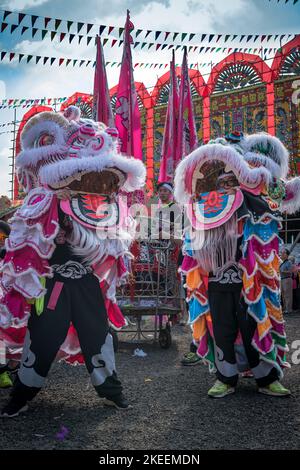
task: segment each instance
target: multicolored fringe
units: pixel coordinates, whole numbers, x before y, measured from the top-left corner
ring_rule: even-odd
[[[254,318],[257,323],[257,327],[252,342],[253,347],[259,352],[261,359],[272,364],[278,369],[280,376],[282,376],[282,369],[290,366],[286,361],[286,353],[288,350],[283,317],[280,299],[280,285],[279,266],[280,262],[278,254],[280,241],[278,233],[279,220],[270,219],[267,215],[256,224],[251,217],[245,222],[243,234],[243,252],[240,264],[243,270],[243,296],[245,301],[248,306],[248,313]]]
[[[278,257],[280,239],[278,233],[280,222],[267,214],[256,223],[251,217],[244,219],[242,249],[242,258],[239,263],[243,271],[243,287],[242,294],[248,307],[248,313],[255,319],[257,326],[252,342],[253,347],[259,352],[261,359],[274,365],[282,377],[282,369],[290,366],[286,361],[287,344],[283,317],[281,307],[280,298],[279,255]],[[186,276],[186,286],[188,291],[189,313],[189,322],[192,326],[194,343],[198,346],[197,352],[200,357],[213,364],[214,359],[213,331],[207,293],[208,281],[207,273],[203,272],[197,262],[190,256],[186,255],[181,270]],[[189,255],[193,254],[189,250]]]

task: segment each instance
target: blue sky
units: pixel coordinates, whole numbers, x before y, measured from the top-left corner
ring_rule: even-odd
[[[294,6],[292,0],[285,5],[285,0],[242,0],[138,0],[89,0],[85,3],[81,0],[0,0],[0,9],[76,21],[123,26],[127,7],[131,12],[131,17],[136,28],[156,30],[202,33],[253,34],[268,34],[300,33],[300,2]],[[94,73],[91,68],[73,68],[39,66],[13,63],[0,65],[0,98],[30,98],[68,96],[77,91],[91,93]],[[60,43],[56,41],[33,39],[26,33],[21,37],[17,31],[12,35],[5,31],[0,36],[0,49],[35,55],[94,59],[95,51],[92,40],[89,46],[76,44],[76,39],[71,45],[66,41]],[[10,143],[8,134],[0,134],[0,193],[7,193],[9,188],[9,163],[8,159]],[[149,51],[145,50],[133,50],[134,62],[170,62],[170,51]],[[149,87],[154,86],[160,73],[156,70],[135,70],[135,80],[142,81]],[[122,52],[121,48],[116,47],[112,49],[104,48],[106,60],[120,61]],[[224,58],[220,54],[202,57],[191,54],[189,58],[190,63],[210,60],[215,63]],[[0,124],[11,121],[13,116],[13,110],[0,110]],[[116,85],[118,78],[118,69],[108,69],[109,86]],[[17,109],[17,119],[21,118],[25,110]],[[177,56],[177,62],[181,62],[181,51]],[[6,20],[13,23],[12,16]],[[0,10],[0,21],[3,15]],[[209,73],[204,68],[203,73]]]

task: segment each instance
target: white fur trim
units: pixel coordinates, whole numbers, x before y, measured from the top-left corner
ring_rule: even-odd
[[[261,160],[266,167],[271,171],[273,176],[284,178],[286,177],[288,172],[289,154],[287,150],[280,140],[276,137],[266,133],[259,133],[251,135],[245,137],[240,143],[245,152],[245,158],[249,161],[256,158]],[[262,153],[253,152],[254,148],[259,145],[269,150],[268,156]],[[268,165],[264,164],[266,158],[268,161],[268,157],[270,161]]]
[[[286,186],[287,196],[291,195],[290,196],[290,199],[284,200],[283,200],[281,205],[280,210],[289,214],[293,214],[297,212],[300,208],[300,177],[296,177],[286,182]]]
[[[124,172],[127,176],[126,180],[122,189],[125,191],[129,192],[140,189],[145,185],[146,171],[144,164],[140,161],[136,159],[122,156],[115,154],[113,155],[108,153],[107,155],[81,158],[68,158],[63,161],[55,163],[43,167],[40,172],[41,183],[52,186],[59,181],[65,181],[68,185],[72,179],[68,183],[68,178],[80,172],[86,173],[91,172],[100,172],[111,167],[115,167]]]

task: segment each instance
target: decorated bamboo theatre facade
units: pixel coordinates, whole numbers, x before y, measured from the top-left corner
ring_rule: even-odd
[[[279,137],[289,150],[291,157],[291,166],[293,174],[300,174],[300,36],[298,36],[278,50],[270,67],[259,55],[233,52],[213,67],[210,74],[204,78],[198,70],[190,69],[189,73],[192,90],[195,116],[199,143],[206,143],[209,139],[224,135],[231,130],[236,130],[251,133],[263,131]],[[144,161],[147,167],[147,184],[149,191],[153,190],[158,177],[165,120],[169,91],[170,72],[167,72],[159,78],[151,94],[143,83],[137,82],[136,86],[141,116]],[[84,117],[91,117],[93,97],[87,94],[75,93],[61,105],[61,110],[72,104],[80,107]],[[39,112],[52,109],[47,106],[38,106],[30,109],[24,116],[18,131],[16,146],[17,154],[20,149],[20,133],[29,117]],[[116,101],[117,85],[110,90],[113,109]],[[14,197],[18,199],[19,187],[15,178]],[[180,78],[180,67],[175,72]]]

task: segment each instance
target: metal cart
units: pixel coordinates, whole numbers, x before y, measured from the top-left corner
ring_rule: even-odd
[[[149,340],[149,335],[156,343],[157,339],[162,348],[166,349],[170,347],[172,341],[171,334],[171,325],[173,317],[179,314],[181,310],[180,297],[180,282],[178,277],[177,268],[178,247],[173,241],[165,240],[145,241],[135,242],[132,251],[135,258],[131,263],[131,278],[128,284],[119,289],[117,297],[117,302],[125,317],[129,318],[129,325],[120,331],[128,335],[130,341],[135,340],[139,341],[143,339]],[[152,316],[154,320],[153,326],[146,321]]]

